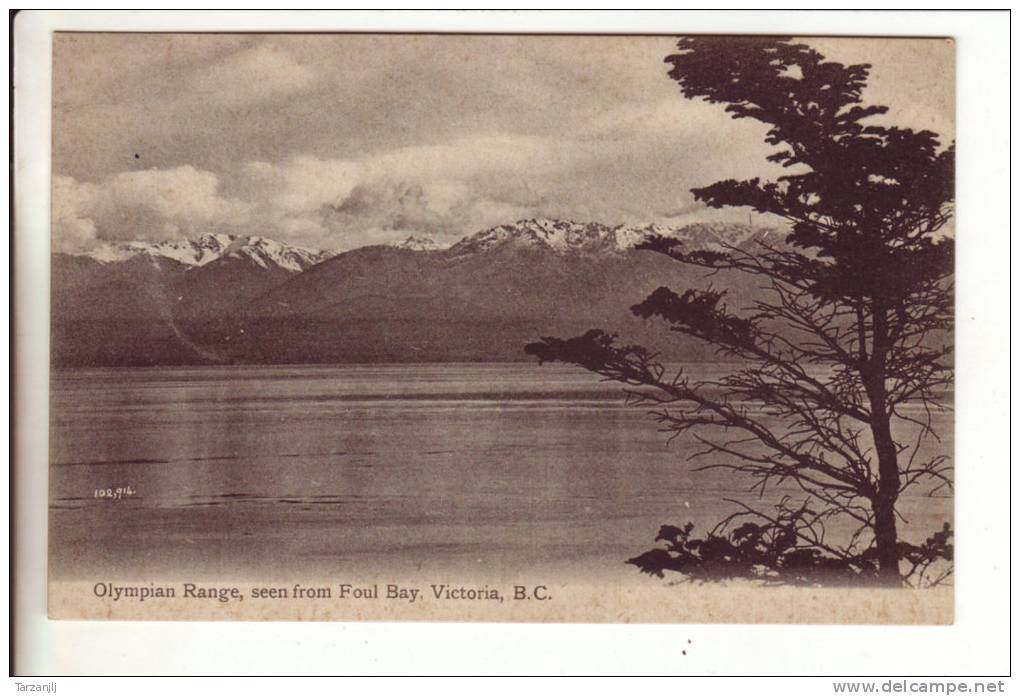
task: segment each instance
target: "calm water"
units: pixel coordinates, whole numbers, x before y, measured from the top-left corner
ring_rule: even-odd
[[[660,524],[693,521],[702,531],[732,510],[722,497],[754,498],[746,493],[747,482],[718,473],[691,473],[685,459],[690,452],[679,440],[669,446],[644,411],[624,405],[620,387],[578,369],[521,365],[314,366],[73,370],[53,373],[51,409],[51,574],[55,578],[212,576],[230,578],[429,573],[519,577],[521,570],[572,577],[637,575],[623,560],[650,548]],[[917,498],[904,505],[911,522],[904,535],[923,537],[952,515],[949,499]],[[94,497],[97,487],[132,489],[118,501]],[[951,427],[946,419],[942,447],[952,452]],[[704,375],[724,368],[702,365],[691,368]]]

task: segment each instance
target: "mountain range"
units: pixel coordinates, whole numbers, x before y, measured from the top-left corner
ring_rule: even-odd
[[[203,266],[226,257],[231,258],[246,259],[263,268],[275,266],[294,271],[302,271],[334,255],[329,252],[310,250],[257,236],[239,236],[223,234],[206,234],[195,240],[173,240],[153,242],[137,241],[118,243],[106,243],[91,251],[80,255],[105,264],[121,262],[137,256],[171,259],[187,266]]]
[[[523,345],[544,335],[567,336],[602,327],[677,359],[709,359],[704,347],[677,341],[662,324],[636,319],[628,309],[662,284],[677,288],[706,284],[701,273],[653,252],[634,249],[650,235],[674,236],[691,249],[717,249],[729,245],[747,248],[777,231],[735,224],[696,224],[675,228],[652,225],[611,225],[533,218],[483,230],[445,248],[428,238],[413,236],[397,243],[338,252],[312,251],[261,237],[208,234],[194,240],[113,243],[82,254],[53,254],[51,268],[51,351],[55,366],[161,365],[166,364],[506,361],[524,360]]]

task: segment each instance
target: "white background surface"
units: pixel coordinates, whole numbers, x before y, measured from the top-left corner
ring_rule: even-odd
[[[15,28],[17,226],[12,260],[16,297],[16,488],[10,493],[16,502],[17,624],[14,636],[19,674],[439,674],[654,673],[708,675],[814,674],[819,675],[1002,675],[1010,672],[1009,535],[1009,287],[1009,15],[1002,13],[718,12],[552,13],[60,13],[19,15]],[[952,36],[957,42],[958,253],[956,495],[956,624],[946,627],[530,625],[454,624],[142,623],[54,622],[46,619],[46,491],[47,449],[50,34],[53,29],[112,30],[329,30],[665,33],[747,33]],[[176,694],[185,683],[162,685],[64,679],[57,693],[120,693],[138,689]],[[775,693],[832,693],[830,680],[796,680]],[[314,683],[261,682],[236,688],[272,691],[314,688]],[[733,689],[771,693],[772,687],[744,680]],[[698,680],[697,692],[715,692],[715,685]],[[11,680],[42,684],[44,678]]]

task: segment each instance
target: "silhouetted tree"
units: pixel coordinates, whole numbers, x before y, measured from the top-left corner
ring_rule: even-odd
[[[645,347],[618,344],[615,336],[596,330],[572,339],[545,338],[525,349],[542,360],[572,363],[629,386],[635,402],[654,405],[657,421],[672,435],[687,434],[700,444],[703,469],[720,468],[751,476],[757,492],[776,485],[799,489],[803,505],[786,496],[771,513],[745,506],[702,539],[691,539],[691,528],[663,527],[658,538],[667,546],[630,560],[648,573],[674,569],[692,576],[747,574],[810,582],[825,574],[875,578],[888,584],[940,582],[952,569],[925,578],[932,563],[953,557],[948,525],[921,545],[906,544],[897,537],[897,503],[904,490],[916,485],[951,488],[951,463],[945,456],[922,457],[922,444],[934,434],[931,417],[952,384],[953,240],[942,231],[953,214],[954,147],[942,148],[936,133],[868,124],[866,119],[886,113],[887,107],[861,105],[870,66],[832,63],[814,49],[786,38],[693,37],[680,39],[669,73],[686,97],[723,105],[732,118],[752,118],[769,126],[765,142],[778,148],[768,159],[790,170],[775,181],[727,180],[692,190],[696,199],[716,208],[743,206],[787,220],[790,231],[783,242],[760,240],[756,250],[687,251],[678,240],[658,236],[641,246],[711,272],[743,273],[757,278],[762,291],[746,308],[729,309],[723,291],[691,289],[678,293],[663,286],[631,309],[640,317],[663,319],[673,331],[714,344],[721,356],[740,361],[744,367],[721,379],[696,381],[682,371],[671,375]],[[839,544],[825,536],[825,523],[840,516],[856,530]],[[749,521],[734,530],[730,524],[740,517]]]

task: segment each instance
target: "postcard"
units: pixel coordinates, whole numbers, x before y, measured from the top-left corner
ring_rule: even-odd
[[[285,33],[134,33],[61,31],[53,34],[49,433],[49,616],[58,619],[173,619],[745,623],[952,623],[953,617],[955,46],[949,38],[844,38],[800,36]]]

